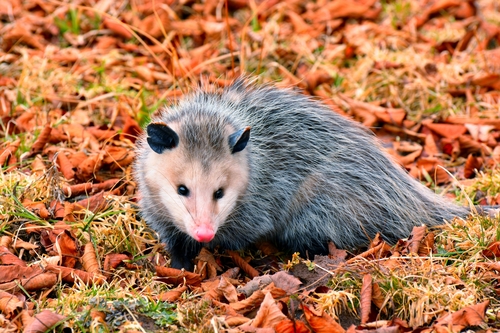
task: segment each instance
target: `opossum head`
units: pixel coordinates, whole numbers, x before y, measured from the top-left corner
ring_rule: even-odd
[[[148,167],[145,177],[151,192],[161,203],[159,209],[163,209],[179,229],[199,242],[210,242],[215,236],[219,228],[234,209],[238,200],[245,191],[248,183],[249,171],[247,151],[246,147],[250,136],[250,127],[236,130],[227,124],[212,125],[208,126],[202,122],[187,125],[180,122],[174,122],[167,124],[158,121],[147,126],[147,142],[152,151],[147,156],[147,163]]]

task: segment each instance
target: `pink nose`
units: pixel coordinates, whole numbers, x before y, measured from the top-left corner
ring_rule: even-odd
[[[198,226],[194,231],[194,238],[199,242],[209,242],[214,238],[215,234],[211,226],[205,224]]]

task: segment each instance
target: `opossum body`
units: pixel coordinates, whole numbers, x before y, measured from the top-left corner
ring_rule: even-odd
[[[265,240],[273,242],[282,249],[312,254],[326,253],[328,240],[340,248],[352,248],[364,245],[379,231],[390,243],[407,236],[415,225],[437,225],[456,216],[465,217],[470,210],[456,205],[437,195],[412,178],[383,151],[373,135],[360,125],[335,113],[320,103],[290,90],[282,90],[267,86],[258,88],[238,79],[234,84],[220,92],[199,89],[175,106],[163,110],[146,128],[147,134],[139,142],[135,173],[140,193],[140,205],[145,219],[167,245],[173,267],[191,268],[193,258],[203,246],[220,246],[227,249],[241,249],[252,243]]]

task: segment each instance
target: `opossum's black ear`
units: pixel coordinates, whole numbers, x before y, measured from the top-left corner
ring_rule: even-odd
[[[176,147],[179,142],[179,138],[177,134],[167,125],[163,123],[152,123],[147,126],[147,135],[148,133],[147,141],[152,150],[160,155],[165,149],[171,149]]]
[[[236,153],[243,150],[246,146],[250,137],[250,127],[248,126],[243,129],[237,131],[229,136],[229,146],[232,154]]]

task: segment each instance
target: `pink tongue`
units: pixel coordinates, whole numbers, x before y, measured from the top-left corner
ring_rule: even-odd
[[[214,232],[212,228],[208,225],[199,225],[194,231],[194,238],[199,242],[207,242],[211,241],[214,237]]]

